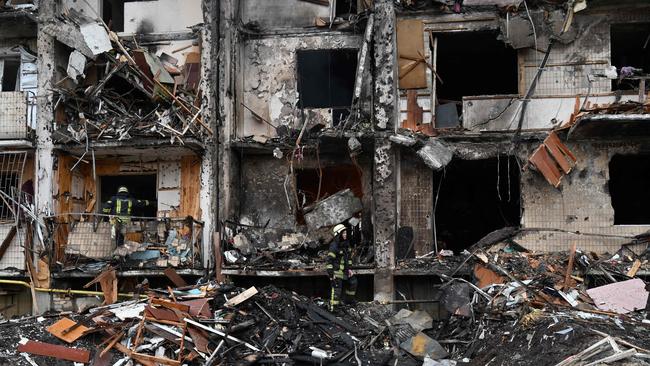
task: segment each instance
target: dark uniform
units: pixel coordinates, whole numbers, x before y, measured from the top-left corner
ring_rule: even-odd
[[[338,235],[332,242],[329,249],[328,256],[327,271],[331,280],[331,291],[330,306],[332,309],[343,301],[344,303],[353,302],[357,287],[357,281],[356,277],[350,275],[349,269],[351,264],[350,255],[349,240],[343,240]]]
[[[113,226],[113,233],[118,246],[123,245],[126,231],[125,225],[129,223],[134,208],[140,208],[148,206],[152,204],[152,201],[135,199],[129,195],[128,190],[124,187],[120,187],[117,194],[111,197],[109,201],[105,202],[101,211],[105,214],[114,215],[111,219]]]

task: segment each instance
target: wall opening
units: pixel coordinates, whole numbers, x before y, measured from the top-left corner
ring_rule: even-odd
[[[0,81],[1,79],[0,91],[16,91],[20,90],[20,59],[11,59],[0,59]]]
[[[435,214],[435,224],[438,249],[450,249],[457,253],[470,246],[492,231],[508,226],[518,226],[520,222],[520,176],[518,164],[514,157],[501,156],[497,158],[474,160],[453,160],[443,171],[434,173],[433,181]],[[436,206],[435,199],[436,195],[438,196]],[[440,192],[436,192],[440,184]]]
[[[299,104],[301,108],[331,108],[335,110],[334,114],[338,121],[342,118],[340,109],[349,109],[352,102],[357,63],[357,50],[351,49],[341,49],[339,50],[303,50],[297,51],[298,78]]]
[[[336,7],[335,11],[336,13],[336,17],[341,17],[347,19],[352,15],[357,15],[357,0],[336,0]]]
[[[157,176],[154,174],[148,174],[146,175],[127,175],[105,176],[100,176],[100,199],[102,203],[108,201],[112,196],[116,194],[119,187],[123,185],[127,187],[131,196],[136,199],[147,200],[157,200]],[[132,216],[153,217],[157,217],[157,207],[153,205],[147,207],[134,209]]]
[[[437,81],[434,74],[436,105],[455,105],[459,116],[462,112],[462,96],[518,94],[518,68],[517,51],[497,39],[498,33],[494,32],[448,32],[434,34],[432,48],[432,53],[436,55],[435,68],[442,82]]]
[[[630,23],[628,24],[613,24],[610,28],[611,50],[611,64],[619,70],[623,67],[629,66],[635,68],[642,69],[644,73],[650,72],[650,23]],[[629,90],[638,89],[639,84],[639,80],[613,80],[613,90]]]
[[[131,2],[152,1],[150,0],[103,0],[102,9],[102,13],[104,22],[108,25],[110,29],[116,32],[124,32],[124,17],[125,19],[124,3]]]
[[[647,188],[650,187],[650,155],[614,155],[609,163],[609,174],[610,178],[608,184],[609,191],[614,212],[614,225],[627,225],[650,224],[650,195]]]
[[[363,194],[362,173],[359,168],[351,164],[343,164],[341,165],[331,166],[322,168],[322,180],[319,179],[319,169],[301,169],[296,171],[296,184],[301,207],[309,206],[317,201],[336,193],[347,188],[351,189],[355,196],[362,198]],[[301,224],[305,224],[304,217],[301,211],[298,211],[296,220]],[[319,180],[320,182],[320,197],[319,194]]]

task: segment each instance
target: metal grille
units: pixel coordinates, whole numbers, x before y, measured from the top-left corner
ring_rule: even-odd
[[[130,223],[123,224],[125,229],[124,245],[117,247],[117,242],[112,233],[112,225],[109,215],[85,214],[62,215],[49,218],[53,232],[53,252],[57,254],[58,261],[62,263],[62,267],[52,269],[65,271],[73,269],[90,270],[95,267],[100,268],[109,260],[118,256],[121,269],[152,269],[172,267],[179,268],[201,268],[202,224],[191,219],[132,217]]]
[[[0,240],[4,241],[6,238],[13,237],[8,248],[0,260],[0,270],[16,269],[21,271],[25,269],[25,263],[24,246],[29,244],[25,242],[26,227],[20,223],[24,222],[24,216],[20,211],[19,205],[29,203],[31,198],[21,192],[20,188],[27,155],[27,152],[0,152]]]
[[[22,179],[27,153],[25,152],[0,152],[0,190],[6,194],[0,194],[0,222],[4,222],[17,223],[18,216],[16,214],[18,209],[15,204],[10,201],[5,195],[12,197],[21,197],[15,193],[19,192],[19,186]]]
[[[401,171],[400,226],[409,226],[413,228],[413,247],[417,255],[422,255],[427,253],[433,249],[432,240],[432,232],[431,218],[433,206],[433,182],[432,171],[425,166],[419,159],[411,154],[407,154],[402,160],[400,170]]]

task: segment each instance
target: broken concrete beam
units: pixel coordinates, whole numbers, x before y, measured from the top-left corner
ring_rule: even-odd
[[[422,148],[417,151],[417,155],[421,158],[428,167],[434,170],[439,170],[447,165],[451,160],[453,155],[452,151],[439,140],[434,138],[430,138],[427,142]]]
[[[80,52],[87,57],[93,59],[99,54],[110,51],[112,47],[109,36],[104,27],[93,20],[71,9],[69,16],[75,20],[63,19],[59,22],[53,23],[48,23],[43,26],[43,31],[47,34],[55,38],[60,42]]]
[[[363,209],[361,201],[349,188],[336,193],[331,196],[324,199],[314,205],[310,212],[305,215],[305,219],[309,227],[314,229],[334,225],[342,222],[350,218]]]
[[[389,136],[389,140],[394,143],[405,146],[414,146],[417,142],[418,141],[414,138],[409,136],[398,134],[394,135]]]

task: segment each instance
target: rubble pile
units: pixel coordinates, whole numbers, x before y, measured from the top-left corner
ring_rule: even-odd
[[[650,322],[647,318],[648,291],[645,282],[636,276],[647,271],[648,263],[645,252],[639,256],[624,245],[617,253],[600,255],[580,251],[540,253],[519,252],[505,243],[488,248],[484,247],[463,253],[465,260],[453,273],[459,272],[465,266],[473,269],[472,282],[442,273],[438,273],[445,281],[440,287],[439,306],[451,314],[450,318],[434,323],[422,333],[444,347],[450,360],[465,361],[472,365],[578,365],[610,363],[619,360],[624,363],[638,365],[650,364]],[[435,265],[446,257],[428,258]],[[431,361],[430,365],[442,364]]]
[[[200,49],[194,46],[184,55],[184,59],[179,59],[163,52],[159,55],[152,54],[134,42],[123,42],[113,33],[83,15],[71,10],[68,14],[60,15],[61,26],[45,29],[60,41],[75,49],[70,55],[65,78],[56,83],[55,90],[57,94],[55,120],[55,136],[58,142],[67,143],[72,142],[85,143],[89,140],[126,140],[136,137],[170,137],[171,143],[183,143],[183,137],[201,137],[213,131],[202,121],[200,103]],[[58,33],[63,30],[78,33],[77,37],[65,37]]]
[[[126,225],[126,239],[123,245],[116,247],[116,242],[111,236],[111,230],[110,223],[100,216],[88,215],[81,220],[72,224],[58,217],[54,217],[47,221],[53,237],[57,232],[65,230],[68,234],[65,243],[65,255],[60,262],[56,262],[56,270],[63,272],[79,270],[83,272],[97,273],[109,263],[123,269],[138,269],[171,267],[176,268],[201,268],[200,247],[202,230],[202,224],[190,217],[183,219],[170,218],[161,220],[133,220]]]
[[[34,317],[11,320],[0,324],[0,334],[5,333],[4,344],[16,343],[17,351],[5,351],[1,356],[4,362],[25,365],[35,362],[39,365],[56,365],[61,360],[98,364],[180,365],[185,364],[205,365],[290,364],[360,364],[371,365],[386,364],[392,354],[383,347],[384,341],[371,325],[357,314],[339,312],[336,316],[324,309],[322,301],[314,301],[299,295],[270,286],[257,290],[254,286],[246,290],[230,286],[209,282],[193,286],[178,287],[172,290],[150,290],[148,294],[132,300],[91,308],[80,314],[62,313],[40,318],[34,323]],[[20,329],[11,336],[7,330],[13,327]]]

